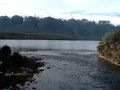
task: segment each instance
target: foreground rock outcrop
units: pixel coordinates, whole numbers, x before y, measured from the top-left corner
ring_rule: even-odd
[[[10,48],[11,47],[5,46],[1,48],[0,51],[0,89],[7,88],[15,88],[13,89],[17,90],[15,89],[17,84],[23,84],[27,81],[31,81],[34,74],[38,73],[40,72],[39,67],[43,67],[45,64],[40,57],[38,60],[38,58],[32,57],[30,58],[26,56],[21,55],[17,52],[12,52]]]

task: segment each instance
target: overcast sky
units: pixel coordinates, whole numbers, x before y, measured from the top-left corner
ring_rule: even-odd
[[[102,20],[109,20],[113,23],[116,24],[120,24],[120,0],[0,0],[0,15],[7,15],[9,16],[18,15],[26,16],[30,15],[34,16],[34,15],[42,17],[52,16],[51,17],[67,19],[71,18],[80,19],[85,18],[91,20],[97,20],[95,21]]]

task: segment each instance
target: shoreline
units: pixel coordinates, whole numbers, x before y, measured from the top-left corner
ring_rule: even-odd
[[[113,61],[113,59],[105,58],[107,57],[103,56],[99,53],[97,53],[97,54],[99,58],[108,62],[112,64],[120,67],[120,63],[119,65],[118,63]]]
[[[42,39],[43,38],[39,39],[31,38],[33,39],[27,38],[0,38],[0,40],[58,40],[62,41],[60,40],[64,41],[68,40],[69,41],[99,41],[101,40],[89,39],[45,39],[44,38]]]

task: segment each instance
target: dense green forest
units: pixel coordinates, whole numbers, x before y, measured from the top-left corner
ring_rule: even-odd
[[[41,18],[37,17],[29,16],[24,17],[16,15],[11,17],[5,16],[0,16],[0,38],[3,39],[74,39],[91,40],[100,40],[102,36],[103,37],[105,33],[110,32],[117,31],[115,30],[120,30],[120,26],[116,26],[110,23],[110,21],[106,21],[102,20],[98,22],[92,21],[90,21],[86,19],[79,20],[73,19],[66,20],[64,19],[58,19],[50,17]]]

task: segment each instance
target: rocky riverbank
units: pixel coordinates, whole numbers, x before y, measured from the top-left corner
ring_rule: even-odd
[[[104,56],[103,56],[99,53],[96,55],[101,59],[106,61],[112,64],[120,67],[120,64],[119,63],[114,61],[113,59],[107,58]]]
[[[115,32],[111,34],[105,36],[102,40],[103,41],[100,41],[99,45],[97,47],[98,56],[103,59],[106,60],[115,65],[120,66],[120,30],[119,32]]]
[[[33,80],[33,78],[34,74],[39,73],[42,71],[43,71],[43,69],[39,69],[40,67],[44,67],[45,63],[43,62],[41,58],[32,57],[28,57],[24,55],[22,55],[17,52],[15,52],[11,51],[10,47],[6,46],[5,46],[1,48],[0,51],[0,63],[1,61],[0,68],[0,90],[5,89],[15,90],[19,90],[19,86],[17,87],[18,84],[23,85],[25,84],[23,83],[30,81],[28,82],[32,82]],[[29,83],[28,84],[29,86]]]

